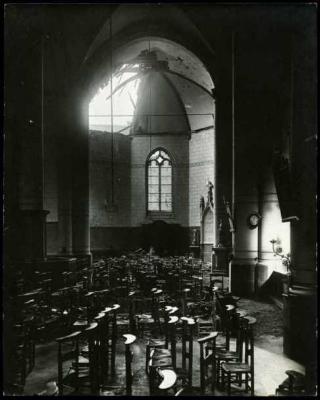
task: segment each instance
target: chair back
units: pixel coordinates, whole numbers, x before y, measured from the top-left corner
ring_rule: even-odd
[[[218,335],[218,332],[211,332],[208,336],[198,339],[198,342],[200,346],[200,391],[201,395],[205,394],[206,387],[208,383],[211,383],[211,389],[213,394],[215,389],[216,373],[215,355],[216,347],[216,339]],[[211,375],[210,377],[209,370],[209,366],[211,370]]]
[[[173,368],[176,368],[176,328],[179,318],[176,316],[170,316],[169,319],[168,324],[169,340],[171,353],[172,361]]]
[[[88,341],[89,359],[89,376],[91,391],[94,394],[98,392],[99,387],[100,383],[99,364],[100,344],[99,337],[99,326],[97,322],[93,322],[83,331],[82,336]]]
[[[79,388],[78,387],[78,380],[79,372],[78,368],[79,348],[79,338],[82,332],[78,331],[70,334],[66,336],[57,338],[56,341],[58,344],[58,385],[59,395],[63,396],[63,391],[64,387],[63,382],[63,363],[68,361],[69,363],[70,359],[74,360],[75,366],[75,389]],[[70,345],[74,346],[70,352]],[[67,345],[67,351],[65,348]]]
[[[133,354],[130,347],[136,340],[136,336],[131,334],[124,334],[123,336],[125,340],[125,354],[126,374],[126,395],[132,395],[132,381],[133,383],[132,366]]]
[[[185,317],[181,317],[183,325],[182,329],[182,367],[185,371],[187,368],[188,383],[191,388],[192,385],[192,379],[193,357],[193,338],[194,328],[196,324],[195,320],[193,318]],[[187,366],[187,360],[188,362],[188,369]]]
[[[251,372],[253,375],[254,371],[254,326],[256,322],[256,319],[252,317],[243,317],[242,320],[243,343],[244,347],[243,360],[244,362],[249,364],[250,366]]]

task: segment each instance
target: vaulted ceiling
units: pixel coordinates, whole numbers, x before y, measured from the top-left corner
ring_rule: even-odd
[[[48,96],[64,96],[84,78],[91,91],[89,97],[95,93],[106,73],[112,44],[115,64],[125,62],[137,56],[139,52],[150,45],[156,52],[158,58],[166,60],[170,71],[167,75],[179,92],[183,103],[195,109],[199,103],[190,104],[196,96],[190,93],[198,90],[191,82],[179,78],[175,72],[193,80],[210,91],[213,86],[208,73],[203,66],[210,64],[210,71],[215,87],[217,83],[215,73],[226,61],[220,61],[230,53],[229,43],[231,31],[241,31],[258,39],[264,35],[277,46],[279,25],[282,31],[294,31],[300,35],[310,35],[304,22],[308,12],[305,8],[282,10],[286,5],[275,7],[251,5],[246,6],[215,4],[203,6],[192,4],[171,5],[167,4],[31,4],[17,4],[6,4],[5,11],[5,74],[6,86],[11,86],[10,95],[15,96],[14,86],[19,90],[19,81],[36,73],[34,60],[37,55],[34,50],[44,39],[46,90]],[[200,58],[201,62],[193,61]]]
[[[188,117],[189,131],[200,129],[213,125],[214,101],[212,92],[214,84],[210,75],[204,65],[197,57],[184,47],[169,40],[155,37],[147,37],[134,40],[115,50],[112,57],[105,61],[105,77],[100,84],[104,84],[110,79],[110,69],[116,72],[125,70],[134,73],[134,75],[113,89],[114,93],[128,83],[135,79],[139,79],[141,83],[138,95],[146,100],[139,100],[138,112],[144,114],[143,118],[149,113],[152,107],[152,113],[162,115],[158,117],[154,115],[152,127],[157,127],[161,130],[170,130],[168,124],[172,123],[172,118],[166,119],[164,114],[177,114],[177,121],[180,115]],[[170,103],[172,107],[163,106]],[[148,108],[148,103],[154,105]],[[179,124],[180,130],[183,125]],[[109,62],[113,64],[112,69]]]

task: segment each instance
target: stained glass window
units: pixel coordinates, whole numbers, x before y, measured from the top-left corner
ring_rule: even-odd
[[[147,163],[148,183],[148,211],[157,211],[172,212],[172,164],[169,156],[164,150],[155,150],[149,158]]]

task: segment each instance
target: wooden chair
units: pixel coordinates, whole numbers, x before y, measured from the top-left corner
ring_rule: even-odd
[[[35,363],[35,352],[36,336],[35,338],[36,331],[35,318],[32,314],[30,316],[24,319],[23,322],[25,330],[25,339],[24,337],[25,343],[24,342],[25,350],[25,354],[27,370],[27,373],[29,373],[33,370]]]
[[[151,289],[152,295],[152,317],[154,321],[154,329],[157,329],[160,334],[162,333],[162,330],[160,318],[160,298],[163,294],[163,293],[162,289],[154,288]]]
[[[133,354],[130,347],[136,340],[136,336],[131,334],[124,334],[123,336],[125,340],[125,354],[126,374],[126,395],[131,396],[132,394],[132,385],[133,379],[132,368],[132,364]]]
[[[174,324],[179,320],[176,318],[170,318],[178,311],[178,307],[170,306],[164,306],[164,316],[165,326],[164,330],[165,335],[165,339],[161,339],[151,338],[148,342],[146,346],[146,373],[149,374],[149,368],[150,356],[152,349],[168,349],[170,343],[172,348],[174,348],[174,353],[173,357],[175,361],[175,329]],[[168,357],[171,355],[171,352],[165,352]]]
[[[226,306],[222,305],[221,304],[220,309],[221,331],[223,334],[225,338],[225,344],[222,346],[227,350],[231,349],[230,348],[230,341],[232,333],[234,317],[236,310],[235,306],[227,304]]]
[[[154,327],[154,320],[151,313],[142,313],[140,314],[136,314],[136,320],[137,332],[139,336],[139,337],[143,338],[145,334],[147,331],[151,334],[152,331]]]
[[[100,332],[100,354],[101,376],[101,381],[104,382],[108,377],[111,370],[111,360],[116,356],[111,353],[115,350],[115,345],[111,342],[115,340],[115,335],[113,331],[114,322],[113,307],[107,307],[96,317],[96,321],[98,321]]]
[[[182,325],[182,363],[180,368],[175,368],[178,378],[182,383],[183,387],[193,388],[192,387],[193,360],[193,338],[194,328],[196,324],[195,319],[188,317],[181,317]]]
[[[154,349],[158,348],[163,349],[167,348],[166,341],[161,339],[155,339],[151,338],[148,342],[146,346],[146,360],[145,369],[147,374],[149,374],[149,368],[150,356],[152,349]]]
[[[113,375],[115,374],[115,370],[116,350],[116,346],[118,333],[117,326],[117,314],[120,308],[120,304],[114,304],[111,308],[112,315],[111,322],[111,343],[109,347],[110,347],[111,353],[110,351],[111,369],[111,374]]]
[[[246,392],[250,391],[251,396],[254,396],[254,342],[253,327],[256,321],[254,317],[246,317],[242,318],[244,337],[244,362],[226,362],[222,363],[221,367],[222,373],[222,382],[223,386],[227,377],[227,393],[230,397],[231,393],[231,382],[237,382],[241,386],[243,381],[242,376],[245,375],[245,390]]]
[[[107,335],[108,329],[108,312],[101,312],[96,316],[94,320],[98,325],[98,335],[96,339],[98,343],[99,348],[99,352],[97,355],[98,368],[99,380],[99,384],[102,386],[108,373],[108,339]]]
[[[203,287],[203,277],[198,275],[192,275],[193,283],[194,289],[193,287],[195,297],[199,299],[201,299],[202,295]]]
[[[216,296],[218,289],[217,287],[212,287],[208,289],[209,291],[208,295],[211,300],[209,306],[210,314],[209,318],[204,318],[204,316],[203,315],[197,318],[198,337],[201,337],[206,336],[212,332],[218,330],[218,328],[221,328],[221,320],[219,316],[217,315]]]
[[[176,325],[179,319],[177,316],[170,316],[168,325],[169,327],[170,349],[162,348],[154,348],[151,353],[148,365],[149,379],[149,383],[150,395],[155,394],[157,385],[156,383],[157,379],[157,370],[160,368],[176,368]]]
[[[97,313],[97,308],[95,302],[95,297],[96,295],[94,291],[90,291],[84,295],[85,304],[86,312],[86,320],[88,323],[92,321],[96,315]]]
[[[68,362],[73,359],[77,363],[74,371],[73,384],[74,389],[73,390],[77,391],[79,383],[78,380],[79,375],[77,365],[79,354],[79,338],[82,332],[78,331],[63,337],[57,338],[56,341],[58,344],[58,381],[59,395],[64,395],[64,390],[65,386],[64,382],[63,367],[65,362]],[[68,386],[70,390],[70,385],[68,385]],[[67,347],[67,350],[64,349]]]
[[[176,329],[178,320],[178,316],[169,316],[170,342],[170,349],[156,348],[152,351],[151,358],[149,365],[150,371],[149,377],[150,387],[150,394],[162,394],[160,395],[168,394],[168,389],[173,389],[174,394],[182,393],[182,391],[177,389],[174,384],[178,380],[185,387],[192,385],[192,346],[193,344],[192,329],[195,323],[194,319],[185,317],[182,321],[183,326],[182,343],[182,363],[183,367],[177,368],[176,351]],[[168,371],[175,371],[176,378],[168,387],[167,384],[170,380],[165,380],[161,386],[158,386],[159,391],[157,391],[157,381],[162,374],[163,370]],[[175,313],[177,308],[168,306],[167,310],[170,309]],[[188,358],[188,368],[186,368],[187,360]],[[174,374],[168,372],[169,376]]]
[[[215,387],[216,376],[215,365],[215,355],[216,347],[215,349],[216,339],[218,335],[218,332],[211,332],[208,336],[198,339],[198,342],[200,346],[200,391],[201,395],[204,395],[206,391],[206,387],[208,383],[211,383],[211,391],[214,395]],[[211,370],[211,377],[209,371],[209,367]]]
[[[11,334],[12,342],[10,342],[10,346],[12,346],[12,349],[10,349],[10,365],[12,362],[12,374],[16,379],[16,383],[23,387],[24,386],[27,374],[27,366],[26,343],[26,334],[24,325],[21,323],[19,323],[14,325],[11,329]]]
[[[135,316],[136,312],[136,297],[138,293],[138,291],[137,290],[133,290],[129,292],[128,297],[128,305],[129,319],[129,323],[130,331],[136,333],[137,329]]]
[[[170,328],[169,324],[170,316],[174,316],[179,310],[179,308],[175,306],[166,305],[165,307],[164,305],[164,316],[165,334],[165,348],[168,348],[170,336],[169,334],[170,332]]]
[[[99,363],[99,351],[100,353],[99,338],[98,323],[93,321],[81,334],[80,339],[84,340],[87,344],[80,350],[78,359],[72,363],[72,367],[76,369],[78,372],[79,387],[82,386],[89,386],[91,394],[97,394],[99,389],[100,384]]]
[[[176,366],[176,326],[178,322],[179,318],[176,316],[170,315],[169,317],[167,334],[169,346],[166,345],[166,340],[151,340],[147,349],[146,363],[147,373],[150,371],[150,367],[154,367],[158,366],[157,361],[161,359],[161,366],[172,366],[174,369]]]
[[[234,350],[230,350],[230,340],[232,332],[232,328],[230,324],[224,333],[226,334],[225,339],[225,343],[220,343],[215,347],[217,347],[215,361],[216,365],[216,369],[217,383],[220,383],[221,373],[221,366],[222,362],[228,361],[233,362],[242,362],[243,350],[244,332],[241,314],[236,312],[237,318],[237,328],[236,326],[237,331],[234,345],[235,345]]]
[[[210,319],[206,319],[197,316],[197,335],[199,338],[207,336],[208,334],[214,330],[214,327],[213,322],[210,317]]]

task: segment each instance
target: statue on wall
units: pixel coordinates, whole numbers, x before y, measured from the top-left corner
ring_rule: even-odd
[[[223,197],[223,201],[225,206],[226,212],[228,218],[229,224],[229,231],[231,232],[235,232],[234,221],[231,210],[229,202],[225,200],[224,195]]]
[[[205,207],[205,201],[203,196],[200,196],[200,207],[201,215],[202,217]]]
[[[222,237],[223,233],[223,224],[222,219],[220,219],[218,227],[218,239],[217,243],[218,241],[217,247],[223,247]]]
[[[208,180],[207,187],[208,187],[207,200],[207,204],[212,206],[213,208],[213,190],[214,186],[211,181]]]

